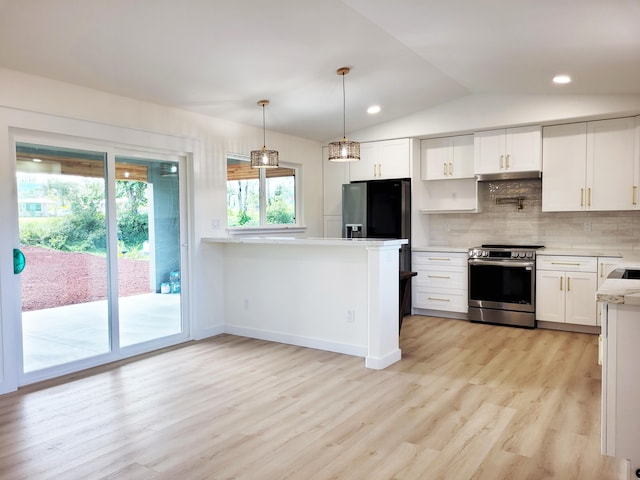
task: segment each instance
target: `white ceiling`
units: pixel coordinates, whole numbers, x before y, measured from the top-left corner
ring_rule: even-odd
[[[0,66],[261,127],[263,114],[255,102],[264,98],[272,100],[266,111],[267,129],[322,141],[342,136],[342,81],[335,71],[342,66],[353,67],[345,78],[347,136],[354,131],[420,111],[472,93],[570,94],[640,94],[640,0],[167,0],[0,0]],[[565,86],[552,85],[551,76],[568,72],[575,81]],[[366,113],[367,106],[378,103],[383,110],[374,117]]]

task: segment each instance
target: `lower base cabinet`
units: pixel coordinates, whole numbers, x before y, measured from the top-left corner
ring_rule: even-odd
[[[563,256],[545,256],[539,255],[537,259],[536,278],[536,319],[542,321],[592,326],[596,326],[598,322],[597,307],[595,297],[598,283],[597,278],[597,258],[593,257]]]
[[[467,261],[468,253],[429,251],[431,252],[412,252],[412,268],[417,274],[412,283],[412,308],[450,312],[468,313],[468,268]]]

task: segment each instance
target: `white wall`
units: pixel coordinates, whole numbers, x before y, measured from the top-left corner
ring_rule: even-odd
[[[0,69],[0,161],[0,223],[3,227],[0,236],[0,344],[5,346],[0,359],[7,354],[8,336],[14,334],[9,326],[19,320],[17,282],[12,273],[11,250],[17,246],[16,213],[14,206],[16,196],[13,161],[8,132],[13,118],[20,117],[23,128],[66,133],[75,125],[82,131],[76,134],[98,139],[102,132],[109,132],[109,140],[134,147],[140,138],[152,138],[154,133],[165,134],[170,143],[192,149],[189,155],[193,171],[189,194],[192,211],[190,241],[193,263],[191,283],[196,336],[201,337],[221,330],[223,310],[212,291],[224,280],[211,273],[207,263],[217,259],[203,259],[199,238],[226,235],[226,156],[229,152],[246,154],[262,145],[262,129],[216,119],[193,113],[127,98],[5,69]],[[269,131],[269,146],[279,151],[281,161],[302,164],[302,220],[307,227],[306,236],[322,236],[322,163],[320,143]],[[212,229],[212,219],[220,220],[221,229]],[[2,372],[8,370],[0,365],[0,392],[2,388]]]
[[[551,124],[590,119],[635,115],[640,113],[640,95],[515,95],[493,94],[473,94],[454,100],[424,111],[370,128],[350,133],[349,138],[362,142],[366,141],[408,137],[435,137],[448,134],[463,133],[502,127],[530,124]]]

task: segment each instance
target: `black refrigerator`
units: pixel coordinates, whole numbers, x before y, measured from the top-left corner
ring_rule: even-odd
[[[343,225],[342,234],[343,238],[409,239],[409,244],[401,246],[399,258],[399,271],[411,271],[411,183],[409,179],[394,179],[392,180],[379,180],[355,182],[342,185],[342,217]]]

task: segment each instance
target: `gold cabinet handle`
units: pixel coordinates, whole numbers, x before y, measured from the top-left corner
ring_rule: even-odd
[[[600,276],[602,279],[604,272],[604,267],[602,262],[600,265]]]
[[[506,157],[506,167],[504,168],[509,169],[510,167],[510,154],[507,154]]]
[[[503,169],[504,167],[504,155],[500,155],[499,166],[500,169]]]
[[[587,189],[588,193],[588,197],[587,206],[590,207],[591,205],[591,188],[589,188]]]
[[[440,275],[428,275],[429,278],[449,279],[451,278],[450,276]]]
[[[567,277],[567,291],[570,291],[570,282],[571,278],[569,277]]]
[[[638,201],[637,200],[637,194],[638,188],[637,186],[633,186],[632,189],[632,205],[637,205]]]
[[[445,163],[443,163],[443,174],[446,176],[448,174],[447,169],[447,164]]]
[[[564,290],[563,289],[563,279],[564,278],[560,277],[560,291]]]
[[[453,175],[453,164],[451,163],[449,163],[449,175]]]
[[[451,261],[451,259],[446,257],[429,257],[429,260],[436,261]]]
[[[579,266],[582,264],[579,262],[558,262],[552,261],[551,264],[554,265],[574,266]]]
[[[582,207],[584,207],[584,188],[581,188],[580,191],[581,191],[580,198],[581,196],[580,205]]]
[[[428,297],[429,300],[438,301],[445,301],[447,302],[451,300],[447,298],[433,297]]]

